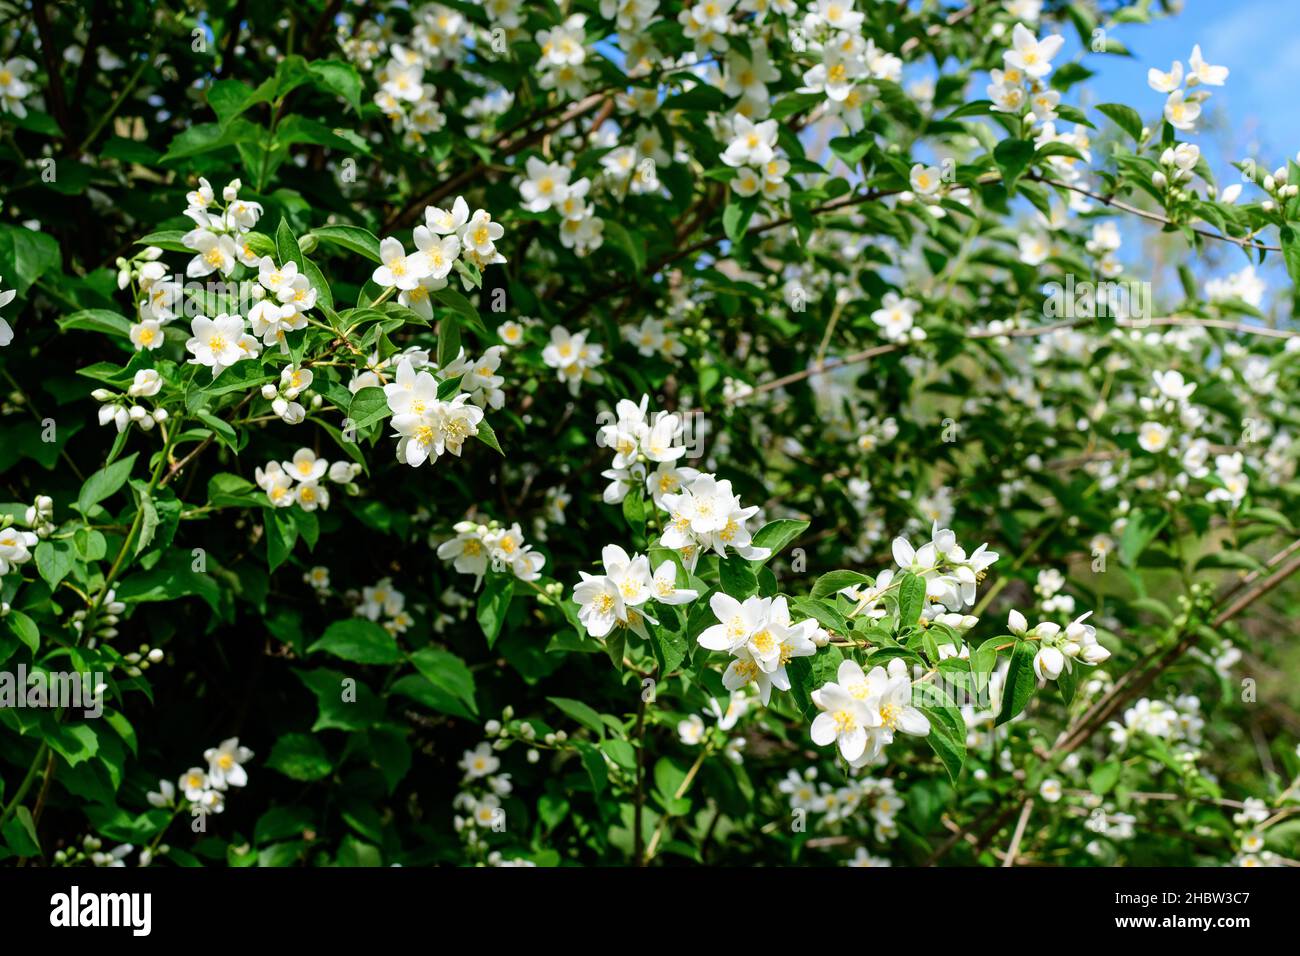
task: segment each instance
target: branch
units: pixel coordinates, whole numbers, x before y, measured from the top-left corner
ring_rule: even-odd
[[[1167,225],[1182,227],[1186,224],[1176,222],[1164,216],[1089,190],[1085,188],[1045,177],[1036,173],[1028,173],[1024,178],[1028,180],[1072,191],[1091,198],[1108,206],[1137,216],[1146,220]],[[1196,227],[1189,227],[1195,233],[1208,238],[1231,242],[1245,248],[1260,250],[1282,252],[1281,247],[1258,242],[1251,237],[1236,237]]]
[[[1028,820],[1034,806],[1034,799],[1030,798],[1025,801],[1015,828],[1012,839],[1005,855],[1002,866],[1008,868],[1013,866],[1027,825]]]

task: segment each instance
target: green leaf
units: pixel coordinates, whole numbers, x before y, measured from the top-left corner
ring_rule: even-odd
[[[448,651],[432,647],[426,647],[411,655],[411,661],[419,672],[434,685],[464,703],[471,712],[477,712],[475,698],[475,683],[473,675],[462,659]]]
[[[598,713],[592,708],[581,701],[567,698],[549,697],[546,700],[580,724],[593,731],[599,738],[604,736],[605,726],[604,722]]]
[[[821,598],[834,595],[845,588],[863,584],[870,584],[871,580],[867,575],[857,572],[846,570],[836,570],[820,576],[815,583],[811,594],[812,598]]]
[[[333,765],[323,745],[312,735],[298,733],[282,735],[276,742],[266,762],[269,767],[292,779],[304,782],[311,782],[323,779],[331,773]]]
[[[618,222],[612,219],[606,219],[604,229],[604,235],[627,256],[633,268],[634,275],[644,272],[646,264],[645,241],[639,234],[634,235]]]
[[[637,763],[635,748],[626,740],[619,738],[610,738],[601,742],[599,746],[610,758],[614,763],[625,770],[635,770]]]
[[[72,544],[66,540],[58,541],[45,540],[39,543],[35,550],[34,557],[38,572],[52,590],[71,572],[76,560]]]
[[[512,573],[489,572],[486,576],[484,586],[477,605],[477,619],[481,629],[487,638],[488,646],[492,647],[501,631],[513,596],[515,579]]]
[[[576,746],[584,767],[587,771],[592,785],[593,794],[599,796],[605,789],[608,779],[608,771],[603,754],[593,745],[585,741],[578,741]]]
[[[330,243],[363,256],[377,264],[381,261],[379,239],[364,228],[347,225],[317,227],[309,234],[320,240]]]
[[[994,725],[1000,725],[1012,719],[1024,710],[1033,692],[1037,679],[1033,669],[1033,661],[1036,653],[1034,643],[1018,640],[1012,654],[1002,691],[1002,707]]]
[[[930,721],[931,730],[925,739],[944,765],[951,779],[955,783],[961,772],[966,756],[966,727],[960,711],[952,707],[921,707],[920,709]]]
[[[332,91],[344,98],[356,113],[361,112],[361,98],[364,86],[356,67],[344,60],[316,60],[308,64],[309,69],[323,87]]]
[[[1167,512],[1137,509],[1130,514],[1122,535],[1118,550],[1121,563],[1129,567],[1135,567],[1139,558],[1169,520]]]
[[[1141,141],[1143,127],[1144,125],[1140,115],[1131,107],[1121,104],[1100,104],[1095,108],[1113,121],[1137,143]]]
[[[744,237],[750,221],[758,207],[758,196],[751,196],[729,201],[723,212],[723,226],[726,237],[733,243],[737,243]]]
[[[759,584],[749,561],[733,554],[719,562],[719,575],[722,591],[739,600],[743,600],[756,592]]]
[[[769,548],[774,556],[805,532],[809,526],[809,522],[792,519],[777,519],[765,525],[753,536],[752,544],[756,547],[762,547]],[[758,563],[764,563],[771,558],[763,559]]]
[[[384,390],[376,386],[368,386],[357,391],[348,410],[348,417],[356,428],[363,428],[388,417],[390,410]]]
[[[297,265],[300,271],[304,271],[304,264],[302,252],[296,237],[290,228],[286,219],[281,218],[275,236],[278,264],[283,266],[292,261]]]
[[[39,644],[39,629],[33,620],[21,611],[11,610],[4,619],[10,631],[30,649],[34,655],[38,650]]]
[[[1013,194],[1016,184],[1034,157],[1036,147],[1032,141],[1015,139],[1003,139],[994,149],[994,160],[1003,174],[1003,178],[1008,194]]]
[[[633,485],[624,498],[622,504],[623,515],[629,527],[637,536],[645,535],[646,509],[642,487],[639,483]]]
[[[267,550],[268,570],[273,572],[287,560],[298,538],[298,526],[292,515],[287,513],[288,508],[273,508],[269,507],[265,509],[264,534],[267,541]]]
[[[18,805],[12,817],[3,826],[3,835],[7,844],[16,856],[23,858],[39,856],[41,852],[39,840],[31,812],[26,806]]]
[[[477,431],[475,437],[484,444],[491,448],[499,454],[504,455],[494,430],[485,419],[478,423],[476,427]]]
[[[360,616],[332,623],[321,638],[308,648],[309,652],[324,651],[342,659],[365,664],[392,664],[401,660],[401,652],[394,637],[377,623]]]
[[[915,625],[919,619],[925,602],[926,592],[925,579],[909,572],[903,576],[899,591],[899,627],[907,627]]]
[[[123,486],[129,477],[137,456],[134,453],[95,472],[86,479],[79,492],[77,506],[82,515],[88,514],[91,507],[115,493]]]

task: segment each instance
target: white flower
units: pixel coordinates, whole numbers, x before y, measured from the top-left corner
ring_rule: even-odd
[[[685,746],[696,746],[701,742],[706,730],[704,720],[697,714],[692,714],[678,723],[677,729],[680,740]]]
[[[812,701],[821,712],[813,721],[810,731],[813,742],[819,746],[836,744],[844,758],[850,762],[862,757],[868,746],[868,730],[881,726],[882,719],[874,701],[869,700],[870,685],[860,666],[851,660],[844,660],[837,671],[837,682],[829,682],[811,693]]]
[[[722,161],[727,165],[735,167],[747,166],[761,167],[774,158],[777,139],[777,123],[773,120],[762,121],[756,124],[743,116],[738,115],[734,118],[733,131],[734,138],[722,155]]]
[[[559,379],[567,385],[571,394],[576,395],[583,381],[599,385],[604,377],[593,369],[603,361],[603,346],[587,344],[585,330],[571,334],[561,326],[556,326],[551,329],[550,342],[543,350],[542,358],[546,365],[557,370]]]
[[[889,292],[883,297],[882,307],[872,313],[872,320],[880,327],[885,338],[891,341],[899,341],[907,338],[913,327],[915,314],[920,310],[920,304],[911,299],[900,297],[897,293]]]
[[[329,590],[330,584],[330,579],[329,568],[322,566],[312,566],[303,576],[304,582],[308,584],[314,589],[319,592],[325,592]]]
[[[169,780],[159,780],[159,791],[146,793],[146,800],[152,806],[159,808],[167,808],[175,806],[176,788]]]
[[[1064,41],[1060,35],[1051,35],[1039,41],[1033,33],[1021,23],[1017,23],[1012,33],[1013,49],[1004,53],[1004,61],[1007,66],[1021,70],[1029,77],[1038,78],[1046,76],[1052,69],[1051,60],[1059,51]]]
[[[438,557],[444,560],[451,560],[456,571],[481,577],[486,573],[489,554],[479,526],[473,522],[465,521],[457,523],[453,528],[457,533],[455,537],[440,544],[437,550]]]
[[[617,587],[606,575],[593,575],[580,571],[581,582],[574,588],[573,597],[579,605],[578,618],[592,637],[604,638],[624,616],[621,596]]]
[[[546,163],[536,157],[529,157],[526,163],[527,177],[520,186],[520,192],[523,199],[523,208],[531,212],[543,212],[562,200],[566,194],[571,171],[561,163]]]
[[[217,235],[201,227],[188,233],[181,240],[186,247],[196,250],[197,254],[188,264],[186,272],[188,278],[200,278],[219,270],[224,275],[229,275],[233,270],[237,262],[238,251],[232,238],[227,235]]]
[[[1183,77],[1183,64],[1179,61],[1174,61],[1169,72],[1165,73],[1153,67],[1148,70],[1148,86],[1157,92],[1168,94],[1173,92],[1180,87]]]
[[[396,287],[401,290],[410,290],[431,273],[431,266],[427,256],[420,253],[408,255],[399,240],[389,237],[381,241],[380,246],[381,265],[373,271],[372,280],[381,287]]]
[[[329,464],[325,459],[318,458],[310,448],[303,447],[296,451],[291,461],[283,462],[281,467],[284,473],[296,481],[306,483],[315,483],[320,481],[326,474]]]
[[[134,397],[153,397],[162,389],[163,381],[159,373],[153,369],[141,369],[135,373],[132,383],[128,388],[127,394]]]
[[[245,335],[245,320],[240,316],[222,314],[213,319],[196,315],[191,324],[192,337],[186,342],[186,349],[194,355],[189,364],[198,364],[211,367],[214,380],[223,369],[233,365],[248,355],[242,346]]]
[[[453,235],[459,233],[460,229],[469,221],[469,208],[463,197],[456,197],[451,210],[446,210],[435,207],[425,207],[425,223],[428,229],[439,235]]]
[[[942,185],[941,170],[937,167],[917,163],[912,166],[910,173],[910,183],[914,191],[923,196],[934,196]]]
[[[202,768],[195,767],[190,769],[179,778],[178,787],[187,800],[194,802],[201,800],[202,796],[209,788],[209,778]]]
[[[1199,44],[1195,45],[1189,58],[1189,70],[1187,78],[1187,84],[1190,88],[1195,85],[1218,86],[1223,86],[1229,74],[1229,69],[1224,66],[1214,66],[1207,63],[1203,58]]]
[[[481,743],[473,750],[465,750],[459,765],[469,778],[483,778],[496,772],[500,765],[500,760],[493,752],[491,744],[485,741]]]
[[[1054,647],[1041,647],[1036,654],[1033,663],[1034,672],[1040,680],[1055,680],[1066,667],[1066,660],[1061,651]]]
[[[0,347],[8,346],[13,341],[13,332],[11,326],[0,316]],[[0,308],[8,305],[16,297],[16,290],[10,289],[11,290],[0,291]]]
[[[1054,779],[1046,779],[1041,784],[1039,790],[1040,797],[1049,803],[1054,803],[1060,801],[1062,794],[1062,790],[1060,782]]]
[[[1199,118],[1201,111],[1201,105],[1197,100],[1186,99],[1182,90],[1176,90],[1168,96],[1164,110],[1164,117],[1174,128],[1184,131],[1194,131],[1195,121]]]
[[[671,560],[666,560],[654,571],[652,588],[654,600],[671,605],[687,603],[698,597],[698,591],[687,588],[677,588],[676,583],[677,565]]]
[[[1141,425],[1138,432],[1138,444],[1145,451],[1149,453],[1158,453],[1168,447],[1171,433],[1168,427],[1158,422],[1148,421]]]
[[[146,320],[132,325],[129,330],[129,339],[137,350],[153,350],[162,346],[165,340],[161,322],[154,320]]]
[[[476,255],[485,262],[500,261],[496,259],[497,254],[494,242],[504,234],[503,227],[498,223],[494,222],[486,211],[478,210],[459,232],[459,237],[463,247]]]
[[[243,787],[247,782],[247,775],[242,765],[253,757],[253,751],[239,745],[238,738],[225,739],[217,748],[210,748],[204,752],[204,760],[208,762],[208,774],[211,785],[218,789],[224,789],[228,786]]]

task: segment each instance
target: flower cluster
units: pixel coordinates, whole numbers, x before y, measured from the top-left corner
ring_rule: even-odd
[[[525,211],[540,213],[553,209],[561,215],[560,239],[563,247],[573,249],[577,255],[584,255],[602,246],[604,221],[594,213],[594,205],[586,200],[592,183],[586,176],[570,184],[571,169],[560,163],[547,163],[535,156],[528,158],[525,165],[526,177],[519,185]]]
[[[1153,700],[1149,698],[1142,698],[1125,710],[1122,721],[1112,721],[1107,724],[1111,742],[1123,751],[1136,735],[1143,734],[1174,744],[1177,752],[1187,757],[1194,757],[1200,744],[1205,723],[1199,698],[1193,695],[1182,695],[1172,701]]]
[[[439,382],[426,370],[417,371],[411,357],[404,357],[398,366],[395,380],[383,386],[387,404],[392,413],[391,425],[398,440],[396,455],[399,462],[416,467],[431,459],[436,460],[447,452],[460,457],[465,440],[478,434],[484,415],[483,410],[470,402],[470,394],[461,392],[447,402],[439,398]]]
[[[313,371],[295,364],[291,364],[282,369],[279,384],[267,383],[261,390],[262,397],[271,402],[273,412],[286,424],[294,425],[302,423],[306,417],[306,408],[297,400],[311,385],[314,379]]]
[[[139,403],[136,399],[156,397],[165,384],[159,372],[153,369],[138,369],[124,394],[105,388],[99,388],[92,391],[92,398],[101,403],[98,412],[98,421],[101,426],[113,423],[120,434],[132,423],[147,433],[156,425],[166,421],[169,415],[166,409],[160,406],[149,409]]]
[[[835,679],[812,692],[812,701],[821,713],[812,721],[811,734],[813,742],[820,746],[837,744],[841,755],[855,768],[877,761],[898,731],[915,736],[926,736],[931,732],[928,718],[912,704],[913,684],[905,662],[893,657],[886,667],[877,666],[866,672],[853,660],[842,660]]]
[[[219,202],[211,185],[206,179],[200,177],[199,188],[186,194],[187,206],[183,213],[195,222],[197,227],[184,235],[181,243],[196,253],[187,266],[186,276],[192,279],[204,277],[216,272],[228,277],[239,263],[251,267],[257,265],[261,258],[253,252],[247,236],[256,226],[264,210],[259,203],[238,199],[238,193],[242,184],[238,179],[232,181],[224,188]]]
[[[409,148],[423,146],[426,137],[441,130],[447,122],[437,100],[438,91],[433,85],[423,80],[429,61],[422,50],[395,44],[389,47],[390,60],[376,74],[379,89],[372,100],[389,121],[395,131],[402,134],[404,145]],[[421,26],[426,30],[437,28],[438,18],[430,16],[430,8],[426,7],[417,13],[416,36],[420,35]],[[452,14],[459,20],[459,14]]]
[[[255,470],[255,482],[266,494],[269,501],[274,507],[286,507],[296,504],[306,511],[327,510],[331,501],[329,488],[323,481],[326,477],[335,484],[350,485],[362,468],[356,463],[340,461],[332,463],[316,455],[311,449],[304,447],[297,450],[290,461],[279,462],[271,461],[266,466]]]
[[[1089,611],[1072,621],[1063,628],[1054,622],[1040,622],[1031,631],[1023,614],[1013,609],[1009,612],[1008,631],[1017,638],[1037,640],[1040,644],[1033,663],[1035,674],[1042,680],[1056,680],[1062,672],[1069,672],[1074,660],[1093,666],[1103,663],[1111,657],[1110,652],[1096,640],[1096,627],[1083,622],[1093,613]]]
[[[602,549],[603,574],[594,575],[579,571],[581,582],[575,586],[573,596],[579,607],[578,618],[592,637],[604,638],[616,627],[627,628],[648,640],[644,622],[659,623],[644,610],[644,605],[651,600],[667,605],[684,604],[698,597],[698,590],[678,586],[679,574],[684,574],[674,561],[666,560],[651,572],[649,558],[640,554],[629,555],[623,548],[612,544]]]
[[[865,103],[875,92],[870,80],[884,80],[897,83],[902,75],[902,60],[893,54],[879,48],[872,39],[864,38],[862,34],[864,15],[842,0],[817,0],[803,21],[803,33],[807,35],[810,52],[820,57],[820,61],[803,73],[799,92],[825,95],[828,114],[839,118],[851,133],[858,133],[865,125]]]
[[[582,14],[571,14],[559,25],[552,28],[539,30],[535,35],[535,40],[541,52],[541,58],[537,64],[540,70],[538,82],[542,90],[555,90],[564,96],[577,99],[585,95],[589,85],[597,76],[596,70],[586,64],[587,52],[585,41],[586,16]]]
[[[604,347],[597,344],[590,344],[586,341],[587,331],[582,331],[572,334],[562,326],[554,326],[551,330],[550,341],[542,350],[542,359],[547,366],[556,370],[559,380],[567,386],[571,395],[577,396],[580,387],[584,382],[595,385],[602,383],[605,377],[595,368],[603,362]]]
[[[694,570],[701,554],[711,550],[720,557],[725,557],[727,548],[746,560],[763,560],[771,556],[770,548],[754,546],[747,523],[759,510],[757,506],[742,507],[739,495],[734,493],[729,480],[718,480],[714,474],[705,473],[692,476],[679,493],[662,493],[661,502],[669,517],[660,540],[661,546],[677,551],[688,569]]]
[[[415,228],[412,236],[417,251],[408,253],[398,239],[389,237],[382,240],[379,247],[380,265],[373,270],[372,281],[383,288],[397,290],[399,303],[427,319],[433,316],[430,293],[447,287],[447,276],[454,268],[461,274],[462,284],[467,290],[475,285],[467,264],[481,271],[488,265],[506,262],[494,243],[504,235],[503,227],[485,210],[479,208],[471,215],[464,197],[456,197],[450,210],[429,206],[424,211],[425,224]]]
[[[694,469],[675,465],[689,451],[683,443],[687,420],[686,416],[661,410],[652,413],[648,412],[649,396],[643,395],[639,404],[623,398],[615,405],[614,422],[601,425],[597,431],[596,445],[614,450],[614,456],[610,468],[600,474],[610,481],[602,496],[607,504],[620,504],[634,486],[644,484],[646,494],[652,497],[657,507],[664,508],[663,495],[674,493],[700,473]],[[655,471],[649,471],[650,463],[654,463]]]
[[[1192,50],[1186,75],[1181,61],[1174,61],[1169,72],[1164,72],[1152,67],[1148,72],[1148,85],[1157,92],[1168,95],[1163,113],[1165,119],[1177,130],[1195,133],[1195,124],[1202,111],[1202,104],[1211,94],[1196,88],[1206,86],[1223,86],[1228,76],[1228,67],[1211,65],[1205,62],[1198,43]]]
[[[160,781],[158,791],[147,794],[147,800],[153,807],[178,811],[187,809],[191,812],[219,813],[224,810],[226,794],[231,787],[241,788],[247,785],[248,777],[244,765],[255,756],[251,750],[240,745],[237,737],[222,741],[219,746],[205,750],[203,756],[207,768],[193,766],[181,776],[175,785],[165,779]],[[185,803],[177,801],[178,793]],[[140,864],[148,865],[143,858]]]
[[[465,750],[459,765],[464,772],[459,791],[453,800],[453,807],[462,814],[455,817],[454,825],[457,832],[471,830],[470,839],[475,841],[477,834],[472,829],[500,832],[505,829],[505,813],[500,800],[509,795],[513,789],[510,774],[499,772],[500,760],[493,751],[493,745],[485,740],[473,750]]]
[[[317,291],[293,260],[277,266],[271,256],[265,256],[258,261],[258,283],[252,287],[253,295],[259,299],[248,312],[253,334],[259,338],[265,346],[278,345],[282,354],[289,354],[286,332],[302,330],[308,322],[306,313],[317,304]]]
[[[778,786],[778,790],[787,796],[791,810],[821,815],[821,823],[833,824],[850,819],[862,808],[869,812],[876,839],[883,842],[894,838],[899,833],[895,817],[905,806],[903,798],[897,793],[895,781],[891,778],[849,777],[839,786],[818,779],[817,769],[813,766],[802,773],[792,768]]]
[[[465,520],[454,525],[455,537],[442,542],[437,548],[437,557],[452,564],[457,572],[482,578],[490,565],[494,571],[510,571],[520,580],[527,582],[537,581],[546,558],[525,542],[520,526],[517,522],[506,528],[496,521],[491,521],[486,524]]]
[[[1056,117],[1056,109],[1060,100],[1060,93],[1047,85],[1046,78],[1052,69],[1051,59],[1061,50],[1064,40],[1061,35],[1051,35],[1040,40],[1023,23],[1017,23],[1012,32],[1012,48],[1003,53],[1004,68],[990,70],[991,82],[986,89],[995,111],[1023,116],[1028,106],[1031,122],[1048,123]]]
[[[769,704],[772,688],[787,692],[791,685],[786,666],[793,658],[813,656],[830,638],[812,618],[793,623],[785,597],[767,598],[752,596],[742,602],[722,592],[715,592],[710,599],[710,607],[718,622],[700,633],[696,641],[706,649],[727,652],[733,656],[722,677],[725,688],[735,691],[754,683],[764,705]]]
[[[685,354],[686,349],[679,335],[662,319],[658,319],[646,316],[639,326],[625,326],[622,330],[625,340],[636,347],[639,354],[646,357],[659,356],[669,362]]]
[[[406,601],[405,595],[394,587],[391,578],[385,577],[372,586],[363,588],[355,610],[356,615],[375,622],[382,622],[382,627],[389,633],[395,636],[406,631],[415,622],[405,609]]]
[[[761,192],[765,199],[776,201],[788,198],[791,189],[785,178],[790,169],[789,161],[777,153],[777,123],[773,120],[766,120],[755,123],[743,115],[733,117],[730,142],[721,155],[722,162],[736,170],[730,187],[740,197],[749,197]]]

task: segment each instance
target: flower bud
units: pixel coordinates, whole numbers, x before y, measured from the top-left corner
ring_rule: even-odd
[[[1055,680],[1065,667],[1065,657],[1060,651],[1052,647],[1042,647],[1035,656],[1033,664],[1034,670],[1039,679],[1046,680]]]

